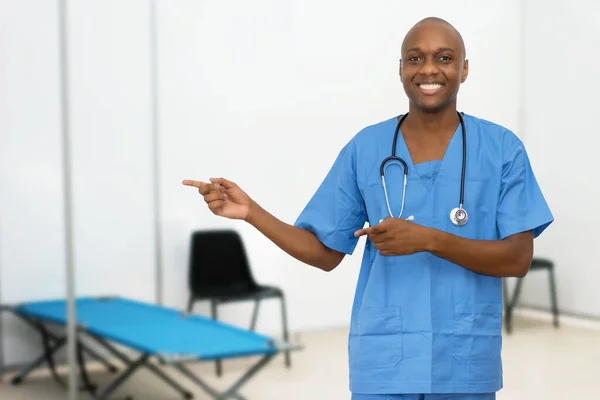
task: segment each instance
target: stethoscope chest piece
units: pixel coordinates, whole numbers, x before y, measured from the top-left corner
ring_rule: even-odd
[[[459,226],[463,226],[467,223],[468,219],[468,213],[463,208],[459,207],[458,207],[456,208],[455,208],[451,211],[450,216],[451,222],[455,225]]]

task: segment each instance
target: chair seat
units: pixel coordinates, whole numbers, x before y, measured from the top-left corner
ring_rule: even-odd
[[[210,298],[219,303],[224,303],[232,301],[236,301],[254,299],[263,299],[283,296],[283,292],[280,288],[272,286],[258,285],[259,286],[245,287],[225,287],[221,289],[216,289],[212,291]]]
[[[530,269],[549,269],[553,268],[554,264],[553,262],[547,259],[539,258],[534,258],[531,263],[530,265]]]

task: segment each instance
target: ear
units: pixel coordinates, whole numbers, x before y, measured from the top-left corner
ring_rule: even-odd
[[[468,76],[469,70],[469,60],[465,60],[463,65],[462,78],[461,83],[464,83],[466,80]]]
[[[402,59],[400,59],[399,62],[399,76],[402,83],[403,83],[402,65]]]

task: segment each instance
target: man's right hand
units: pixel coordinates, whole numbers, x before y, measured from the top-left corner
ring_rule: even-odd
[[[251,198],[240,188],[235,183],[223,178],[210,178],[210,183],[193,180],[184,180],[182,183],[187,186],[198,188],[199,193],[202,195],[210,210],[216,215],[232,219],[236,219],[247,220],[252,202]]]

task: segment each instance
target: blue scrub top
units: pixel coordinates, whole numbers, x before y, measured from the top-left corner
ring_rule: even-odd
[[[426,252],[405,256],[382,256],[367,239],[353,305],[349,341],[350,390],[355,393],[375,394],[416,393],[485,393],[499,391],[503,385],[501,356],[502,300],[501,279],[479,274]],[[532,230],[537,238],[554,219],[536,180],[523,144],[514,133],[499,125],[464,114],[467,142],[467,160],[464,207],[469,213],[468,223],[461,227],[452,225],[449,212],[459,204],[462,157],[462,133],[459,125],[442,160],[414,165],[402,136],[398,136],[397,155],[407,162],[409,171],[403,218],[414,216],[413,222],[471,239],[498,240],[517,233]],[[359,240],[353,234],[367,222],[372,225],[389,216],[380,175],[380,164],[390,153],[397,121],[395,117],[363,129],[342,149],[326,177],[297,220],[296,226],[312,231],[328,247],[347,254],[352,254]],[[401,208],[403,173],[400,164],[386,168],[386,181],[392,212],[396,218]]]

